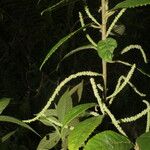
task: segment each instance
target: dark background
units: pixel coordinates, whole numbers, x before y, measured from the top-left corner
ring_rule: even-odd
[[[80,25],[78,17],[78,12],[83,10],[84,3],[81,1],[64,6],[57,9],[50,13],[44,13],[41,17],[41,11],[59,1],[57,0],[42,0],[38,2],[37,0],[0,0],[0,97],[7,97],[11,98],[11,102],[8,107],[3,113],[21,119],[26,119],[32,117],[35,113],[39,112],[46,103],[49,97],[61,80],[71,74],[79,71],[86,70],[101,72],[101,61],[95,51],[83,51],[75,54],[60,63],[59,68],[56,67],[66,53],[80,46],[88,43],[83,33],[77,35],[62,46],[46,63],[41,71],[39,71],[39,67],[52,46],[63,37],[81,26]],[[132,9],[129,9],[119,21],[119,24],[123,24],[126,29],[122,36],[118,35],[113,36],[118,42],[118,47],[115,52],[115,59],[121,59],[132,63],[136,62],[138,67],[146,71],[145,72],[150,73],[149,64],[144,64],[140,53],[136,50],[124,55],[125,57],[119,56],[119,51],[126,46],[130,44],[140,44],[144,49],[149,60],[150,58],[150,43],[149,45],[150,37],[149,35],[150,31],[150,10],[149,6]],[[124,92],[121,92],[117,102],[111,108],[114,114],[118,117],[124,117],[135,114],[141,111],[145,106],[142,102],[142,98],[137,97],[130,87],[126,87]],[[6,143],[2,144],[0,149],[9,150],[35,150],[40,140],[41,139],[29,131],[19,128],[17,133],[9,140]],[[110,92],[112,91],[115,86],[117,78],[122,74],[126,75],[129,68],[116,64],[118,65],[108,65],[108,85]],[[150,98],[149,89],[150,78],[141,75],[137,70],[134,76],[133,75],[132,81],[140,90],[147,94],[146,100]],[[143,132],[144,128],[144,123],[139,125],[140,120],[138,123],[130,124],[124,127],[126,131],[132,139]],[[82,103],[95,101],[91,88],[87,79],[85,79],[85,86],[82,98]],[[96,12],[99,7],[100,1],[87,0],[90,10],[95,15],[96,19],[100,19],[100,14]],[[17,127],[10,124],[0,123],[0,135],[2,136]],[[37,122],[30,125],[43,136],[47,133],[49,129]],[[99,32],[88,29],[89,32],[97,43],[100,40],[101,36]],[[119,0],[117,1],[110,2],[110,7],[115,6]],[[103,128],[110,129],[106,122]],[[71,86],[76,85],[75,81]],[[89,23],[89,18],[85,20]],[[82,14],[86,17],[85,13]]]

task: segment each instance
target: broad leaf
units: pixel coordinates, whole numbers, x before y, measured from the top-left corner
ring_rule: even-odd
[[[136,142],[138,147],[139,147],[140,150],[149,150],[150,148],[150,132],[148,132],[141,135],[141,136],[137,138]]]
[[[124,136],[119,134],[112,131],[106,131],[102,132],[96,135],[88,141],[86,145],[84,150],[130,150],[133,146],[133,145],[129,140],[128,138]]]
[[[56,132],[52,133],[51,133],[45,136],[40,142],[38,146],[37,150],[47,150],[51,149],[58,143],[60,139],[60,135]]]
[[[126,0],[122,2],[121,2],[114,7],[113,9],[127,8],[132,8],[136,7],[143,6],[150,4],[150,0]]]
[[[10,98],[1,98],[0,101],[0,115],[2,113],[5,108],[6,108],[10,101]]]
[[[85,28],[91,25],[91,23],[86,25],[85,26],[80,28],[77,30],[62,38],[57,44],[52,47],[52,50],[51,48],[49,52],[42,63],[40,67],[40,71],[41,70],[43,66],[55,51],[64,43],[69,39],[79,32],[83,30]]]
[[[63,128],[61,131],[61,135],[62,139],[65,139],[70,133],[75,126],[79,123],[79,119],[77,118],[73,119],[69,124],[67,124],[69,128]]]
[[[61,123],[63,121],[64,117],[72,107],[72,100],[71,96],[69,92],[69,90],[67,90],[61,97],[58,102],[57,109],[56,107],[58,119]]]
[[[21,126],[30,130],[38,135],[40,135],[28,125],[25,123],[15,118],[8,116],[2,116],[1,114],[0,118],[0,122],[8,122],[17,124]]]
[[[15,135],[13,134],[17,131],[15,130],[16,131],[12,131],[2,137],[1,140],[2,143],[9,139],[12,135]]]
[[[102,121],[102,116],[97,116],[99,117],[92,117],[83,121],[79,123],[69,135],[68,138],[68,146],[69,150],[75,150],[79,149],[82,145],[87,139],[89,136],[94,130]]]
[[[82,104],[74,107],[66,114],[64,118],[63,125],[64,126],[71,122],[72,120],[80,115],[88,109],[96,105],[95,103],[85,103],[87,104]]]
[[[111,62],[113,58],[113,54],[114,50],[117,46],[117,43],[115,39],[111,38],[107,38],[107,39],[99,41],[97,47],[98,54],[100,58],[103,58],[101,59],[107,62]]]
[[[80,0],[61,0],[61,1],[49,7],[41,12],[41,16],[42,15],[46,12],[50,12],[49,13],[59,8],[74,2],[75,2]]]

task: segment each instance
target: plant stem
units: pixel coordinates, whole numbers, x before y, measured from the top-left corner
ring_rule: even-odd
[[[107,4],[108,0],[101,0],[102,14],[101,18],[102,16],[102,26],[101,30],[102,34],[102,40],[105,40],[106,38],[106,25],[107,21],[106,18]],[[102,62],[102,68],[103,76],[103,80],[104,84],[103,82],[104,86],[103,99],[105,101],[106,101],[107,87],[107,61],[106,63],[103,59]]]

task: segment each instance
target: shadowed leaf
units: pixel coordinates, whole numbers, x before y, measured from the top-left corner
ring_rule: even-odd
[[[43,66],[55,51],[64,43],[69,39],[79,32],[83,30],[85,28],[91,25],[91,24],[92,23],[88,24],[83,27],[82,27],[75,31],[64,37],[57,43],[52,47],[47,55],[42,63],[40,67],[40,71],[41,70]]]
[[[7,122],[14,123],[21,126],[30,130],[38,135],[40,135],[28,125],[25,123],[15,118],[8,116],[2,116],[1,114],[0,118],[0,122]]]
[[[5,108],[6,108],[10,101],[10,98],[1,98],[0,101],[0,115],[2,113]]]

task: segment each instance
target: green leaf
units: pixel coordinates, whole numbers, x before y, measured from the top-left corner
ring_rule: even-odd
[[[141,136],[137,138],[136,142],[140,150],[149,150],[150,148],[150,132],[148,132],[141,135]]]
[[[57,117],[57,110],[55,109],[47,109],[44,113],[45,116],[50,117],[48,116],[53,116]]]
[[[58,43],[54,45],[45,58],[40,67],[40,71],[41,70],[43,66],[55,51],[64,43],[69,39],[79,32],[83,30],[85,28],[91,25],[91,23],[86,25],[85,26],[80,28],[77,30],[62,38]]]
[[[69,5],[69,4],[80,0],[61,0],[61,1],[51,6],[46,9],[44,9],[41,13],[42,16],[45,12],[49,12],[50,13],[55,10],[64,6]]]
[[[10,98],[1,98],[0,101],[0,115],[2,113],[5,108],[6,108],[10,101]]]
[[[50,117],[40,117],[38,120],[42,122],[44,125],[49,126],[62,126],[62,125],[58,120],[58,119],[52,116],[48,116]]]
[[[63,125],[64,126],[71,122],[72,120],[80,115],[85,111],[90,108],[96,105],[95,103],[85,103],[87,104],[82,104],[74,107],[66,114],[64,118]]]
[[[12,131],[2,137],[1,140],[2,143],[9,139],[16,131],[15,129],[14,131]]]
[[[83,81],[82,79],[81,83],[80,83],[74,87],[69,91],[70,95],[71,95],[77,91],[78,97],[78,101],[79,103],[82,95],[83,87]]]
[[[64,119],[64,116],[68,113],[69,109],[70,111],[72,107],[72,100],[71,96],[69,92],[69,90],[67,90],[61,97],[58,102],[57,109],[56,107],[58,119],[61,123]]]
[[[78,96],[78,102],[80,102],[82,96],[83,88],[83,79],[82,82],[79,84],[77,92]]]
[[[101,59],[107,62],[111,62],[113,58],[113,54],[114,50],[117,46],[117,43],[115,39],[111,38],[107,38],[107,39],[99,41],[97,47],[98,54],[100,58],[103,58]]]
[[[92,49],[96,50],[96,46],[95,48],[94,46],[89,44],[90,45],[87,45],[81,46],[75,49],[70,51],[69,53],[64,56],[58,64],[57,67],[57,71],[59,67],[61,62],[72,55],[80,51],[87,50],[94,50]]]
[[[84,150],[130,150],[133,146],[133,145],[129,140],[128,138],[124,136],[119,134],[112,131],[106,131],[102,132],[96,135],[88,141],[86,145]]]
[[[37,150],[47,150],[51,149],[58,143],[60,139],[60,135],[56,132],[52,133],[50,133],[43,138],[40,142],[37,148]]]
[[[30,130],[38,135],[40,135],[28,125],[21,121],[15,118],[8,116],[2,116],[1,114],[0,119],[0,121],[3,122],[7,122],[14,123],[21,126]]]
[[[69,150],[75,150],[79,149],[82,145],[87,139],[89,136],[94,130],[102,121],[102,116],[97,116],[99,117],[92,117],[83,121],[79,123],[69,135],[68,138],[68,146]]]
[[[113,9],[127,8],[132,8],[141,6],[145,6],[149,4],[150,4],[150,0],[126,0],[122,2],[121,2],[114,7]]]
[[[81,46],[75,49],[70,51],[69,53],[65,55],[61,61],[62,61],[72,55],[80,51],[87,50],[93,49],[92,50],[94,49],[95,50],[97,49],[92,45],[83,45],[85,46]]]
[[[70,133],[73,128],[79,123],[79,119],[77,118],[73,119],[68,125],[67,123],[68,127],[67,125],[68,128],[62,128],[61,133],[62,140],[63,139],[65,139]]]

